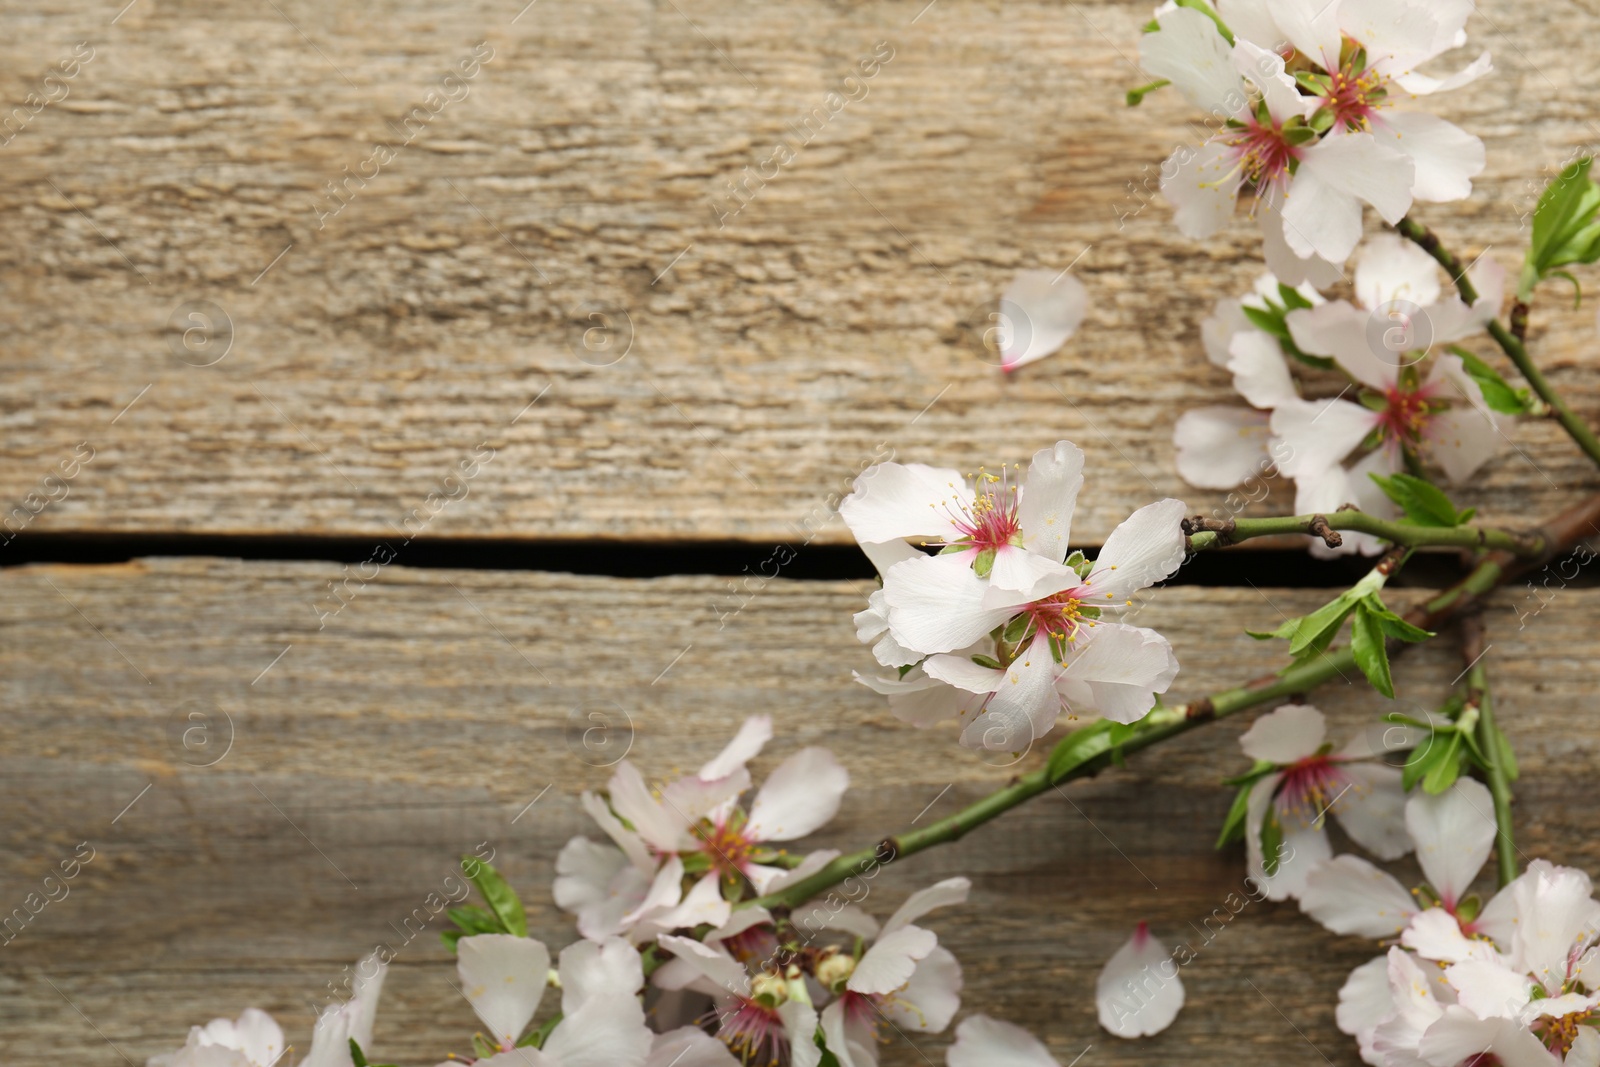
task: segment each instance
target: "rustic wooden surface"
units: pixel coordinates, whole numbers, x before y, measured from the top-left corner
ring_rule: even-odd
[[[1258,270],[1258,243],[1245,222],[1204,248],[1181,239],[1145,185],[1197,116],[1169,92],[1130,112],[1120,104],[1149,0],[1001,4],[966,0],[740,6],[696,0],[598,5],[562,0],[385,4],[372,8],[150,0],[89,6],[41,0],[0,10],[5,99],[20,102],[82,40],[95,55],[0,152],[0,277],[8,372],[0,386],[0,501],[18,502],[81,441],[97,456],[33,529],[392,534],[481,441],[499,450],[466,495],[428,524],[430,536],[796,539],[818,530],[856,469],[885,453],[963,467],[1023,458],[1056,435],[1075,439],[1089,452],[1092,482],[1076,532],[1093,543],[1140,502],[1170,493],[1211,504],[1176,479],[1168,434],[1181,410],[1230,396],[1225,376],[1202,359],[1196,325],[1218,295],[1244,289]],[[1600,32],[1593,4],[1485,1],[1473,21],[1474,46],[1493,49],[1497,74],[1436,104],[1485,139],[1490,161],[1472,202],[1420,210],[1471,257],[1482,251],[1514,268],[1537,174],[1595,141],[1592,83],[1569,43]],[[1068,352],[1002,381],[969,336],[1016,268],[1072,266],[1094,294],[1088,321]],[[1554,510],[1556,488],[1593,478],[1553,425],[1525,426],[1475,488],[1484,517],[1514,521]],[[712,205],[829,93],[883,40],[894,58],[744,210],[720,226]],[[1533,341],[1552,378],[1582,415],[1600,414],[1592,315],[1554,292],[1535,311]],[[480,41],[495,52],[466,88],[331,218],[325,186],[361,164]],[[232,322],[231,351],[208,369],[180,362],[168,320],[197,300],[223,307]],[[589,333],[591,305],[619,311],[617,336]]]
[[[190,1023],[255,1004],[279,1014],[304,1049],[312,997],[427,897],[459,853],[486,839],[527,900],[536,933],[559,944],[571,933],[547,895],[555,850],[572,834],[588,830],[575,799],[610,773],[587,763],[568,716],[576,706],[626,712],[632,756],[652,776],[696,766],[750,710],[770,711],[779,730],[756,775],[806,743],[832,746],[854,777],[845,812],[815,843],[853,848],[887,829],[949,812],[1013,774],[961,752],[948,731],[914,732],[848,676],[866,661],[848,622],[864,591],[851,583],[773,582],[721,629],[707,606],[723,592],[721,580],[688,577],[635,581],[549,575],[388,569],[319,633],[310,604],[340,572],[334,566],[186,559],[107,567],[34,566],[0,571],[0,667],[9,711],[1,791],[0,885],[10,908],[82,840],[97,851],[64,900],[50,905],[0,955],[0,1029],[9,1052],[73,1049],[75,1064],[112,1066],[174,1047]],[[974,877],[973,899],[933,923],[966,966],[965,1009],[998,1013],[1038,1030],[1064,1064],[1092,1044],[1093,1063],[1305,1064],[1358,1062],[1331,1020],[1342,967],[1364,961],[1373,946],[1325,934],[1287,905],[1252,904],[1204,948],[1195,929],[1241,884],[1242,853],[1209,849],[1230,797],[1215,782],[1244,765],[1234,743],[1244,720],[1207,726],[1161,753],[1008,814],[1001,828],[889,867],[866,903],[884,914],[913,887],[961,872]],[[1590,713],[1591,626],[1600,593],[1568,588],[1519,628],[1509,593],[1490,611],[1490,673],[1525,772],[1517,793],[1520,848],[1595,868],[1594,808],[1566,786],[1600,771],[1600,737]],[[1314,605],[1317,591],[1179,588],[1154,598],[1143,619],[1170,634],[1184,668],[1173,695],[1196,695],[1273,666],[1273,650],[1236,634]],[[1097,969],[1141,918],[1167,939],[1189,938],[1200,954],[1183,972],[1190,1004],[1173,1029],[1152,1042],[1124,1043],[1095,1028],[1091,995]],[[430,931],[400,950],[380,1012],[376,1050],[391,1061],[421,1065],[466,1048],[476,1022],[451,986],[452,964]],[[1459,667],[1449,638],[1411,653],[1397,669],[1401,707],[1439,700]],[[1334,684],[1317,696],[1341,736],[1385,704],[1363,687]],[[231,749],[212,766],[173,736],[172,721],[196,710],[212,714],[219,747],[231,720]],[[922,1064],[917,1052],[895,1045],[885,1064]],[[942,1062],[940,1039],[918,1040],[927,1061]]]

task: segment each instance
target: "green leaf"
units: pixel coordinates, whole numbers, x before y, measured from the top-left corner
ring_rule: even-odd
[[[354,1067],[396,1067],[392,1064],[371,1064],[356,1040],[352,1037],[349,1041],[350,1057]]]
[[[1407,622],[1387,607],[1375,591],[1363,598],[1362,603],[1378,620],[1385,634],[1410,643],[1416,643],[1436,635],[1432,632],[1422,629]]]
[[[970,657],[975,664],[994,670],[999,670],[1003,669],[1002,664],[996,659],[990,656],[981,654],[975,654]]]
[[[1591,159],[1583,158],[1566,167],[1546,188],[1535,209],[1530,243],[1519,282],[1519,298],[1526,300],[1537,283],[1557,273],[1560,268],[1575,263],[1592,263],[1600,258],[1600,221],[1595,217],[1600,210],[1600,190],[1590,178]]]
[[[1523,414],[1532,410],[1531,394],[1527,389],[1517,390],[1510,385],[1490,366],[1471,352],[1459,346],[1451,346],[1450,351],[1461,359],[1465,372],[1479,385],[1486,405],[1496,412],[1511,414]]]
[[[1477,918],[1481,911],[1483,902],[1481,897],[1475,893],[1471,893],[1462,898],[1455,909],[1455,915],[1462,924],[1470,923]]]
[[[1128,90],[1125,96],[1126,106],[1135,107],[1140,105],[1144,97],[1150,93],[1171,85],[1170,81],[1166,79],[1159,79],[1149,84]]]
[[[474,856],[463,857],[462,868],[483,896],[490,909],[498,920],[503,931],[521,937],[527,937],[527,924],[524,909],[517,894],[493,867]]]
[[[1052,782],[1058,782],[1079,766],[1106,753],[1115,753],[1123,742],[1135,732],[1134,726],[1120,724],[1107,719],[1103,719],[1070,733],[1053,748],[1048,763],[1048,774]]]
[[[978,553],[973,564],[973,569],[978,578],[987,578],[992,570],[997,553],[997,548],[985,548]]]
[[[1440,732],[1436,731],[1431,734],[1427,743],[1412,749],[1402,770],[1402,787],[1409,793],[1429,772],[1443,751]]]
[[[1029,615],[1024,614],[1014,617],[1006,626],[1001,638],[1007,643],[1013,645],[1020,641],[1026,632],[1031,622]]]
[[[1315,653],[1325,650],[1342,627],[1345,620],[1357,606],[1358,598],[1352,591],[1346,591],[1324,606],[1301,618],[1290,641],[1290,653],[1298,657],[1309,650]]]
[[[1254,786],[1254,782],[1240,786],[1223,824],[1214,847],[1219,850],[1232,843],[1244,839],[1249,796]]]
[[[1460,775],[1462,751],[1462,734],[1458,731],[1451,731],[1445,737],[1443,743],[1443,752],[1432,764],[1422,779],[1422,787],[1429,795],[1438,795],[1453,785]]]
[[[1260,835],[1262,849],[1263,869],[1266,876],[1271,877],[1275,875],[1278,869],[1280,860],[1280,851],[1283,839],[1282,829],[1277,819],[1274,805],[1268,804]]]
[[[1309,309],[1314,306],[1311,301],[1302,295],[1297,289],[1280,282],[1278,286],[1278,293],[1285,306],[1289,310]]]
[[[1247,305],[1242,305],[1241,310],[1247,320],[1258,329],[1282,340],[1293,340],[1282,313],[1275,313],[1271,310],[1265,310]]]
[[[1394,693],[1383,628],[1380,620],[1364,602],[1356,608],[1352,628],[1351,649],[1356,662],[1374,688],[1386,697],[1393,699]]]
[[[454,952],[460,937],[488,933],[496,933],[503,932],[500,922],[492,913],[473,904],[464,907],[448,909],[446,915],[457,928],[453,930],[443,930],[440,935],[442,942]]]
[[[1444,493],[1425,479],[1404,473],[1398,473],[1387,478],[1371,472],[1370,477],[1390,499],[1404,511],[1407,521],[1417,525],[1433,527],[1455,527],[1461,524],[1461,514]]]

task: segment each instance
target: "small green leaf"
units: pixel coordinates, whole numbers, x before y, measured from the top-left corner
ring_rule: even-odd
[[[1478,917],[1482,908],[1482,898],[1475,893],[1471,893],[1462,898],[1458,903],[1455,910],[1455,914],[1460,923],[1465,924],[1470,923]]]
[[[1401,472],[1386,478],[1371,472],[1370,477],[1390,499],[1404,511],[1407,521],[1417,525],[1436,527],[1454,527],[1461,523],[1461,515],[1444,493],[1425,479]]]
[[[1263,869],[1267,877],[1275,876],[1280,863],[1280,854],[1283,838],[1282,829],[1277,819],[1274,805],[1268,804],[1260,835],[1262,851]]]
[[[1103,719],[1070,733],[1059,742],[1052,751],[1047,765],[1049,778],[1053,783],[1061,781],[1076,768],[1092,759],[1110,752],[1115,760],[1120,745],[1136,732],[1133,726],[1120,724],[1107,719]]]
[[[449,909],[446,914],[457,929],[440,931],[441,941],[454,952],[460,937],[480,934],[504,932],[500,922],[491,912],[474,905]]]
[[[1241,310],[1246,319],[1257,328],[1281,340],[1292,340],[1289,330],[1281,313],[1276,313],[1247,305],[1242,305]]]
[[[1494,741],[1497,752],[1501,770],[1508,782],[1516,780],[1519,774],[1518,764],[1515,755],[1508,738],[1497,726],[1494,732],[1495,736]]]
[[[973,569],[978,578],[987,578],[992,570],[997,553],[997,548],[985,548],[978,553],[973,564]]]
[[[1172,84],[1166,79],[1158,79],[1158,80],[1143,86],[1128,90],[1125,96],[1126,105],[1130,107],[1139,106],[1146,95]]]
[[[1459,776],[1463,751],[1461,731],[1452,731],[1443,737],[1443,752],[1433,763],[1422,780],[1422,787],[1429,795],[1438,795],[1453,785]]]
[[[1531,395],[1527,389],[1518,390],[1509,385],[1494,369],[1470,351],[1459,346],[1450,346],[1450,351],[1461,359],[1465,371],[1479,386],[1486,405],[1493,411],[1509,414],[1523,414],[1532,410]]]
[[[1309,309],[1314,306],[1311,301],[1304,296],[1296,289],[1283,283],[1278,284],[1278,293],[1286,308],[1290,310]]]
[[[1014,645],[1023,638],[1031,622],[1030,616],[1024,614],[1016,616],[1006,625],[1002,638],[1006,643]]]
[[[1591,263],[1600,258],[1600,221],[1595,217],[1600,210],[1600,190],[1590,178],[1591,159],[1583,158],[1568,166],[1547,187],[1535,208],[1530,244],[1519,281],[1518,297],[1526,301],[1537,283],[1560,272],[1559,268],[1578,263]]]
[[[1356,607],[1359,598],[1351,591],[1346,591],[1322,607],[1301,618],[1290,641],[1290,651],[1292,655],[1299,656],[1308,650],[1320,652],[1327,648],[1342,627],[1345,620]]]
[[[981,654],[975,654],[970,657],[975,664],[994,670],[999,670],[1003,669],[1002,664],[996,659],[990,656]]]
[[[462,869],[478,889],[505,932],[520,937],[527,937],[527,925],[524,909],[516,893],[493,867],[474,856],[468,856],[463,859]]]
[[[1362,603],[1378,620],[1385,634],[1410,643],[1414,643],[1436,636],[1433,632],[1422,629],[1407,622],[1387,607],[1375,591],[1363,598]]]
[[[1249,797],[1253,787],[1253,782],[1240,787],[1225,819],[1214,847],[1220,850],[1235,841],[1243,839],[1245,831]]]
[[[1356,663],[1376,690],[1385,696],[1392,699],[1394,695],[1393,686],[1383,629],[1379,618],[1363,602],[1356,610],[1352,627],[1351,648]]]
[[[1427,775],[1443,752],[1440,732],[1434,731],[1426,743],[1412,749],[1402,770],[1402,788],[1409,792]]]

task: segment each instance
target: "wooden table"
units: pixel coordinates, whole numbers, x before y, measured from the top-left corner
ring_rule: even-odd
[[[868,582],[816,578],[816,558],[855,574],[834,509],[857,469],[888,456],[972,469],[1070,437],[1090,458],[1075,540],[1093,546],[1133,507],[1167,494],[1215,506],[1175,476],[1169,430],[1181,411],[1232,395],[1200,350],[1197,321],[1261,270],[1248,224],[1203,247],[1182,240],[1146,185],[1196,117],[1170,92],[1124,109],[1145,3],[620,4],[387,3],[365,9],[137,0],[90,9],[53,0],[0,11],[13,122],[0,154],[7,373],[0,382],[0,500],[55,495],[0,552],[0,569],[4,712],[0,905],[14,909],[82,841],[95,853],[71,888],[0,949],[0,1045],[13,1059],[66,1049],[83,1065],[132,1063],[179,1045],[188,1025],[254,1004],[279,1014],[303,1051],[314,997],[433,891],[458,853],[489,840],[547,941],[571,936],[547,895],[556,848],[586,827],[576,797],[609,775],[577,739],[589,710],[621,714],[632,758],[657,775],[698,765],[753,710],[772,712],[780,731],[757,773],[804,744],[830,744],[854,776],[849,804],[816,843],[848,848],[971,799],[1014,774],[897,722],[848,672],[869,662],[850,631]],[[1007,816],[998,829],[887,870],[868,905],[885,915],[910,889],[959,872],[974,878],[972,902],[933,923],[965,965],[966,1005],[1030,1026],[1065,1064],[1092,1045],[1085,1064],[1358,1062],[1332,1020],[1341,973],[1375,948],[1323,933],[1288,905],[1254,904],[1208,944],[1200,930],[1244,876],[1241,851],[1209,848],[1229,799],[1217,778],[1243,769],[1230,722]],[[1571,46],[1600,30],[1592,4],[1484,2],[1471,27],[1498,73],[1438,104],[1490,149],[1473,201],[1418,212],[1463,251],[1516,267],[1539,177],[1595,139],[1587,69]],[[1578,581],[1518,627],[1526,590],[1503,592],[1490,612],[1491,674],[1525,773],[1517,791],[1522,851],[1597,869],[1589,779],[1600,764],[1590,682],[1597,596]],[[1184,587],[1157,596],[1146,618],[1171,636],[1184,669],[1173,692],[1193,696],[1275,667],[1274,650],[1239,635],[1325,600],[1315,588],[1251,587]],[[1094,1026],[1093,976],[1138,920],[1198,948],[1180,1022],[1156,1040],[1123,1043]],[[1085,327],[1063,354],[1004,379],[973,337],[1015,269],[1072,267],[1094,297]],[[382,1059],[421,1065],[467,1049],[477,1022],[451,986],[451,960],[430,931],[399,951],[376,1033]],[[1552,423],[1528,424],[1464,496],[1488,520],[1528,524],[1593,486],[1593,472]],[[1552,293],[1533,315],[1535,353],[1580,414],[1600,416],[1591,315]],[[1437,703],[1460,667],[1449,640],[1411,653],[1397,671],[1402,705]],[[1345,733],[1384,705],[1362,686],[1336,684],[1315,697]],[[744,595],[728,586],[779,541],[801,549],[796,568]],[[941,1063],[941,1039],[888,1050],[885,1064]],[[778,140],[810,132],[793,161],[751,182]],[[183,741],[196,720],[213,730],[216,763]],[[382,541],[400,560],[351,581]],[[1285,512],[1293,497],[1281,486],[1258,509]]]

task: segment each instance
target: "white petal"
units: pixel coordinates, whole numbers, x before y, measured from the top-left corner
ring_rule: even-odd
[[[1478,79],[1493,69],[1490,53],[1485,51],[1466,67],[1455,73],[1441,78],[1416,72],[1399,74],[1393,80],[1412,95],[1424,95],[1456,89]]]
[[[1375,1061],[1367,1056],[1368,1062],[1418,1064],[1417,1047],[1424,1034],[1441,1016],[1442,1008],[1436,994],[1439,990],[1437,974],[1431,966],[1425,973],[1416,958],[1396,947],[1391,947],[1387,957],[1388,982],[1393,1009],[1389,1017],[1381,1021],[1372,1032],[1370,1046],[1380,1057]],[[1369,1046],[1362,1042],[1363,1050]]]
[[[1057,679],[1057,687],[1075,713],[1094,712],[1118,722],[1130,723],[1142,720],[1154,705],[1154,694],[1166,692],[1178,671],[1178,663],[1166,638],[1149,629],[1102,621],[1092,628],[1080,629],[1077,642],[1073,643],[1066,666]]]
[[[1398,374],[1399,356],[1385,347],[1381,355],[1374,349],[1385,340],[1383,321],[1372,311],[1357,308],[1344,301],[1335,301],[1314,308],[1293,310],[1285,318],[1296,346],[1308,353],[1332,357],[1359,382],[1381,392],[1393,388]],[[1380,305],[1367,305],[1375,309]]]
[[[1023,547],[1058,563],[1066,558],[1072,518],[1077,498],[1083,484],[1084,455],[1078,447],[1068,441],[1058,441],[1052,448],[1039,450],[1031,460],[1019,503],[1018,516],[1023,535]]]
[[[1405,822],[1416,848],[1418,861],[1429,884],[1440,896],[1445,906],[1452,909],[1467,894],[1473,881],[1490,854],[1496,834],[1492,799],[1486,787],[1474,779],[1463,777],[1437,797],[1418,790],[1405,804]]]
[[[1256,213],[1263,240],[1264,259],[1269,270],[1286,284],[1298,286],[1305,285],[1327,288],[1343,278],[1343,267],[1315,255],[1302,256],[1288,245],[1282,209],[1284,190],[1274,185],[1258,201]]]
[[[823,930],[839,930],[857,937],[870,940],[878,935],[880,928],[876,920],[859,907],[849,904],[841,904],[834,907],[820,903],[802,916],[797,914],[794,918],[794,926],[804,931],[807,943]]]
[[[1574,944],[1596,921],[1596,903],[1591,899],[1592,887],[1588,875],[1573,868],[1557,867],[1536,859],[1514,884],[1501,892],[1514,890],[1523,903],[1519,908],[1519,922],[1513,940],[1513,951],[1520,969],[1535,976],[1550,990],[1558,989],[1564,980],[1567,955]]]
[[[948,654],[929,656],[922,666],[930,677],[969,693],[985,695],[990,694],[999,688],[1006,676],[1005,671],[980,665],[967,657]]]
[[[651,1050],[653,1036],[647,1027],[641,1003],[633,996],[610,996],[587,999],[574,1013],[566,1015],[550,1034],[543,1047],[543,1052],[564,1067],[643,1067]]]
[[[623,917],[622,922],[624,928],[630,930],[645,918],[659,915],[666,910],[676,907],[682,900],[681,882],[684,874],[681,858],[675,854],[668,857],[656,873],[644,898],[634,910]],[[649,935],[641,932],[635,935],[642,938]]]
[[[1084,584],[1094,593],[1093,603],[1100,607],[1103,600],[1118,604],[1137,592],[1170,576],[1182,565],[1185,553],[1185,539],[1181,525],[1185,510],[1184,501],[1168,498],[1140,508],[1115,528],[1106,540]]]
[[[879,543],[861,543],[859,547],[872,563],[877,573],[881,575],[896,563],[924,554],[920,549],[906,541],[897,539]]]
[[[1274,410],[1271,421],[1272,430],[1280,445],[1274,449],[1280,471],[1295,479],[1318,476],[1337,466],[1362,443],[1377,421],[1376,414],[1353,402],[1336,398],[1322,401],[1299,401],[1286,404]]]
[[[1212,314],[1202,321],[1201,328],[1202,343],[1210,362],[1219,367],[1226,367],[1230,356],[1228,348],[1233,336],[1237,333],[1254,329],[1242,311],[1243,302],[1238,298],[1224,297],[1218,299],[1214,305]]]
[[[1235,35],[1236,40],[1242,38],[1264,47],[1277,47],[1286,40],[1272,15],[1269,0],[1218,0],[1214,5],[1223,21]]]
[[[1336,1023],[1341,1031],[1357,1038],[1365,1062],[1382,1066],[1382,1061],[1374,1058],[1370,1047],[1372,1032],[1393,1010],[1393,1003],[1389,988],[1387,956],[1378,956],[1353,970],[1340,990],[1336,1012]]]
[[[963,731],[960,740],[965,747],[1014,753],[1026,751],[1033,741],[1049,730],[1059,712],[1060,700],[1054,688],[1057,667],[1051,655],[1046,637],[1038,636],[1011,663],[997,691],[989,700],[983,713],[972,720]]]
[[[1382,860],[1393,860],[1411,850],[1411,841],[1405,830],[1403,815],[1405,796],[1400,768],[1374,763],[1344,764],[1341,770],[1350,787],[1331,802],[1330,810],[1353,841]]]
[[[943,1031],[958,1010],[963,979],[958,960],[946,949],[939,945],[925,958],[918,963],[910,980],[879,1009],[899,1029],[917,1032],[936,1033]]]
[[[1248,330],[1235,334],[1229,345],[1228,369],[1233,372],[1233,385],[1247,401],[1258,408],[1271,408],[1289,399],[1298,398],[1298,392],[1290,373],[1279,339],[1259,330]]]
[[[1373,123],[1373,133],[1379,140],[1410,158],[1414,168],[1412,193],[1416,200],[1428,202],[1451,202],[1467,198],[1472,190],[1472,179],[1483,171],[1485,164],[1485,150],[1481,140],[1442,118],[1421,111],[1397,111],[1385,113],[1381,121]]]
[[[1031,601],[1080,583],[1077,573],[1056,560],[1015,545],[1007,545],[997,548],[988,580],[991,588],[986,594],[985,603],[1003,604],[1018,601]]]
[[[1456,1064],[1474,1057],[1492,1054],[1503,1067],[1558,1067],[1557,1062],[1531,1032],[1512,1020],[1500,1019],[1479,1020],[1467,1009],[1456,1003],[1445,1007],[1442,1017],[1427,1030],[1418,1046],[1418,1053],[1424,1061],[1433,1064]]]
[[[1414,166],[1409,158],[1366,134],[1348,133],[1328,137],[1307,148],[1301,159],[1301,173],[1309,169],[1329,186],[1372,206],[1387,224],[1395,225],[1411,207]],[[1336,262],[1348,256],[1319,250],[1324,257]]]
[[[1220,406],[1190,410],[1180,417],[1174,428],[1177,470],[1187,483],[1202,488],[1230,489],[1251,477],[1262,475],[1272,467],[1266,444],[1270,435],[1270,414],[1248,408]]]
[[[1600,1067],[1600,1032],[1588,1025],[1580,1025],[1573,1043],[1564,1060],[1564,1067]]]
[[[567,1015],[572,1015],[584,1001],[595,996],[632,996],[644,986],[641,958],[637,949],[622,939],[613,937],[600,941],[581,940],[562,950],[559,957],[559,973],[562,990],[562,1012]]]
[[[1209,113],[1218,113],[1223,118],[1234,116],[1246,102],[1228,45],[1211,19],[1193,9],[1179,8],[1163,12],[1158,16],[1159,31],[1142,35],[1139,42],[1140,66],[1150,76],[1167,80],[1195,106]]]
[[[790,1039],[790,1052],[789,1067],[818,1067],[821,1061],[822,1051],[815,1043],[814,1035],[818,1027],[818,1014],[811,1005],[795,1000],[788,1000],[778,1008],[778,1012],[785,1025],[785,1029]]]
[[[925,728],[966,714],[981,699],[925,674],[920,667],[909,670],[903,679],[891,676],[868,676],[853,672],[855,680],[888,697],[891,712],[898,718],[920,728]]]
[[[743,996],[749,994],[749,978],[744,966],[723,950],[711,947],[693,939],[669,934],[661,937],[657,942],[661,948],[689,964],[703,977],[709,979],[713,984],[734,994]]]
[[[1000,301],[1000,313],[1006,326],[1001,354],[1002,368],[1009,371],[1047,356],[1059,349],[1076,331],[1084,318],[1088,302],[1087,294],[1081,282],[1071,274],[1040,270],[1023,270],[1016,275]]]
[[[1401,944],[1415,952],[1424,959],[1448,963],[1491,955],[1493,950],[1483,942],[1472,940],[1462,933],[1459,923],[1450,913],[1439,907],[1431,907],[1418,913],[1401,936]]]
[[[1376,309],[1389,302],[1403,300],[1423,308],[1438,302],[1441,290],[1437,264],[1423,249],[1393,233],[1386,232],[1370,238],[1357,261],[1354,276],[1354,287],[1357,300],[1366,309]]]
[[[1418,909],[1407,889],[1390,875],[1361,858],[1351,855],[1343,855],[1318,864],[1309,870],[1300,902],[1302,910],[1334,933],[1380,939],[1393,937],[1401,932]]]
[[[1178,974],[1178,966],[1164,946],[1150,934],[1146,925],[1141,922],[1130,940],[1119,949],[1104,966],[1097,979],[1096,1002],[1100,1025],[1117,1036],[1131,1038],[1152,1035],[1168,1028],[1184,1003],[1184,989]]]
[[[1278,774],[1268,774],[1254,785],[1248,797],[1246,828],[1247,866],[1250,878],[1269,900],[1298,899],[1303,892],[1308,871],[1331,856],[1331,848],[1326,835],[1320,827],[1294,829],[1287,826],[1278,848],[1276,872],[1269,878],[1266,874],[1260,835],[1266,812],[1282,776]]]
[[[1044,1045],[1020,1027],[982,1015],[973,1015],[965,1019],[956,1029],[956,1042],[947,1050],[946,1061],[948,1067],[1060,1067],[1060,1063],[1050,1056]]]
[[[910,925],[888,933],[881,933],[878,939],[861,958],[847,983],[847,988],[855,992],[866,994],[887,994],[899,989],[908,981],[918,961],[929,955],[937,945],[937,937],[930,931]]]
[[[903,903],[883,925],[882,932],[888,934],[914,922],[932,910],[966,902],[971,885],[969,878],[958,876],[943,880],[931,886],[915,892]]]
[[[708,781],[724,778],[741,768],[758,754],[773,735],[771,717],[767,715],[755,715],[747,718],[732,741],[715,757],[700,768],[699,777]]]
[[[853,1040],[847,1032],[848,1026],[842,1001],[835,1001],[824,1009],[820,1016],[820,1024],[824,1045],[841,1067],[877,1067],[876,1047],[868,1048]]]
[[[1233,217],[1240,181],[1239,172],[1228,147],[1213,140],[1196,150],[1187,146],[1179,147],[1161,168],[1161,192],[1175,208],[1174,220],[1180,232],[1191,239],[1208,238],[1224,227]]]
[[[1273,122],[1280,125],[1296,117],[1306,117],[1316,108],[1315,99],[1301,95],[1292,76],[1286,74],[1284,58],[1274,50],[1269,50],[1247,40],[1236,40],[1233,56],[1236,67],[1260,92]]]
[[[1469,959],[1451,965],[1444,970],[1445,980],[1456,992],[1459,1003],[1480,1018],[1499,1017],[1515,1017],[1529,1002],[1533,986],[1532,980],[1499,963],[1480,959]]]
[[[640,870],[655,871],[656,864],[648,848],[639,834],[623,825],[603,799],[591,792],[587,791],[581,795],[580,802],[586,812],[612,839],[621,849],[633,865]]]
[[[849,783],[849,774],[829,751],[813,746],[788,758],[773,771],[756,795],[745,829],[746,836],[755,841],[787,841],[805,837],[830,821],[837,812]]]
[[[495,1041],[504,1049],[513,1047],[536,1012],[546,987],[550,958],[547,948],[539,941],[507,934],[484,934],[461,938],[457,945],[458,971],[463,993]]]
[[[1322,712],[1308,704],[1285,704],[1258,718],[1239,739],[1240,747],[1250,758],[1280,765],[1287,765],[1315,753],[1325,740],[1326,722]]]
[[[695,843],[689,831],[692,820],[690,813],[681,811],[658,800],[636,767],[627,760],[622,760],[608,783],[610,805],[616,814],[630,823],[644,841],[658,851],[667,852],[693,848]]]
[[[868,468],[857,477],[853,492],[840,504],[839,512],[858,542],[865,544],[887,542],[909,538],[942,539],[959,535],[952,516],[970,505],[974,495],[970,485],[956,470],[917,464],[884,463]]]
[[[654,1037],[644,1067],[740,1067],[739,1063],[723,1043],[697,1027],[685,1026]]]
[[[976,575],[966,557],[955,555],[941,555],[909,560],[893,566],[884,579],[885,600],[890,609],[890,631],[902,646],[927,654],[952,652],[972,644],[1010,617],[1010,609],[983,607],[987,584]]]
[[[669,897],[660,905],[640,910],[636,927],[629,932],[630,939],[637,942],[647,940],[662,932],[678,929],[692,928],[705,924],[719,926],[728,920],[732,907],[721,895],[718,877],[714,871],[698,880],[677,904],[672,904]],[[674,883],[670,888],[671,893],[680,892]]]
[[[1441,468],[1450,482],[1457,485],[1467,484],[1476,472],[1495,455],[1504,439],[1493,414],[1486,408],[1459,406],[1432,416],[1426,424],[1424,452],[1427,458]],[[1452,355],[1445,355],[1441,359],[1458,359]]]
[[[1272,13],[1276,24],[1291,44],[1303,54],[1317,62],[1327,70],[1338,70],[1341,50],[1341,32],[1338,18],[1337,3],[1326,0],[1273,0]]]

